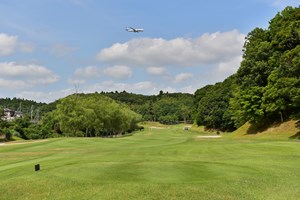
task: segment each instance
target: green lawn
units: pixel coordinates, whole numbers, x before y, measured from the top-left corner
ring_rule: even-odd
[[[32,200],[51,199],[131,199],[223,199],[264,199],[300,199],[300,142],[289,140],[244,139],[229,137],[224,137],[217,139],[196,139],[198,133],[190,131],[183,131],[181,125],[162,129],[146,129],[131,136],[120,138],[68,138],[52,139],[48,141],[14,145],[0,145],[0,199],[28,199]],[[41,166],[41,171],[34,173],[34,166],[38,162]]]

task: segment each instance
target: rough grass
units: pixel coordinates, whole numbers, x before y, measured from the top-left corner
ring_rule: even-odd
[[[179,124],[165,129],[146,129],[130,137],[118,138],[68,138],[52,139],[48,141],[15,145],[0,145],[0,199],[112,199],[223,199],[299,199],[300,193],[299,183],[300,177],[300,143],[293,140],[276,140],[236,139],[224,136],[218,139],[195,139],[199,134],[193,131],[183,131]],[[41,166],[41,171],[34,173],[34,166],[38,162]]]
[[[300,130],[297,126],[297,121],[295,120],[292,120],[281,123],[274,124],[266,127],[261,127],[254,125],[249,124],[251,123],[246,123],[238,129],[231,134],[235,137],[249,137],[256,138],[277,139],[285,139],[292,138],[298,134],[299,134]]]

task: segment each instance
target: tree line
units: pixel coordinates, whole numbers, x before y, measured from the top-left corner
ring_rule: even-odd
[[[74,94],[48,104],[39,104],[30,100],[30,104],[26,104],[28,109],[31,105],[35,105],[41,112],[41,121],[33,124],[30,120],[30,112],[24,112],[24,116],[13,121],[4,121],[0,116],[0,133],[4,133],[9,138],[13,135],[26,139],[35,139],[53,137],[69,136],[86,137],[95,137],[99,136],[103,137],[112,136],[128,133],[143,128],[136,124],[141,121],[158,121],[165,124],[174,124],[180,121],[185,123],[192,122],[192,112],[194,100],[192,94],[171,93],[160,91],[159,95],[143,95],[124,92],[105,92],[89,94]],[[24,105],[27,100],[19,99],[6,99],[8,105],[15,105],[13,102],[17,102]],[[0,113],[3,113],[3,107],[0,106]]]
[[[33,139],[55,137],[65,136],[80,137],[103,137],[119,135],[126,133],[131,132],[140,128],[137,124],[141,120],[141,116],[130,109],[127,105],[119,103],[112,99],[103,95],[97,94],[91,94],[87,95],[79,94],[74,94],[59,100],[56,105],[56,109],[49,112],[44,115],[39,123],[31,123],[29,116],[25,114],[22,118],[18,118],[13,121],[6,121],[2,119],[0,121],[0,131],[5,134],[8,140],[13,134],[24,139]],[[3,109],[2,111],[2,117],[3,115]]]
[[[194,101],[193,95],[185,93],[171,93],[160,91],[158,95],[149,95],[149,96],[137,94],[128,93],[125,91],[121,92],[117,92],[113,93],[114,92],[103,93],[103,94],[121,102],[125,103],[134,111],[140,114],[144,121],[158,121],[164,124],[174,124],[179,122],[179,121],[187,123],[188,122],[192,122],[192,112]]]

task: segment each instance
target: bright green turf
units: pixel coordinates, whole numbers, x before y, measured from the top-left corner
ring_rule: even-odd
[[[46,142],[0,146],[0,199],[28,199],[32,200],[51,199],[131,199],[220,199],[261,199],[265,200],[282,199],[300,199],[300,142],[284,140],[263,140],[237,139],[224,137],[220,139],[194,139],[198,135],[190,131],[182,131],[182,127],[177,126],[166,129],[157,129],[141,131],[129,137],[117,138],[68,138],[52,139]],[[34,166],[37,162],[41,164],[41,171],[34,173]]]

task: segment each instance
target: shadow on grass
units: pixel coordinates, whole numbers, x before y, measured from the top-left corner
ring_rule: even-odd
[[[296,139],[300,140],[300,131],[294,135],[288,138],[292,139]]]
[[[250,125],[249,129],[248,129],[246,134],[250,134],[249,135],[253,134],[257,134],[261,132],[263,132],[270,128],[276,128],[280,126],[283,122],[274,122],[271,124],[264,124],[254,123]],[[299,124],[300,126],[300,121]]]
[[[296,139],[300,140],[300,131],[298,132],[294,135],[289,138],[291,139]],[[299,119],[296,123],[296,127],[300,129],[300,121]]]
[[[279,123],[275,123],[271,125],[267,124],[261,124],[253,123],[253,125],[252,123],[247,131],[247,134],[256,134],[267,130],[268,128],[273,127],[277,127],[281,124]]]
[[[0,143],[4,142],[8,142],[6,141],[8,140],[0,138]]]

